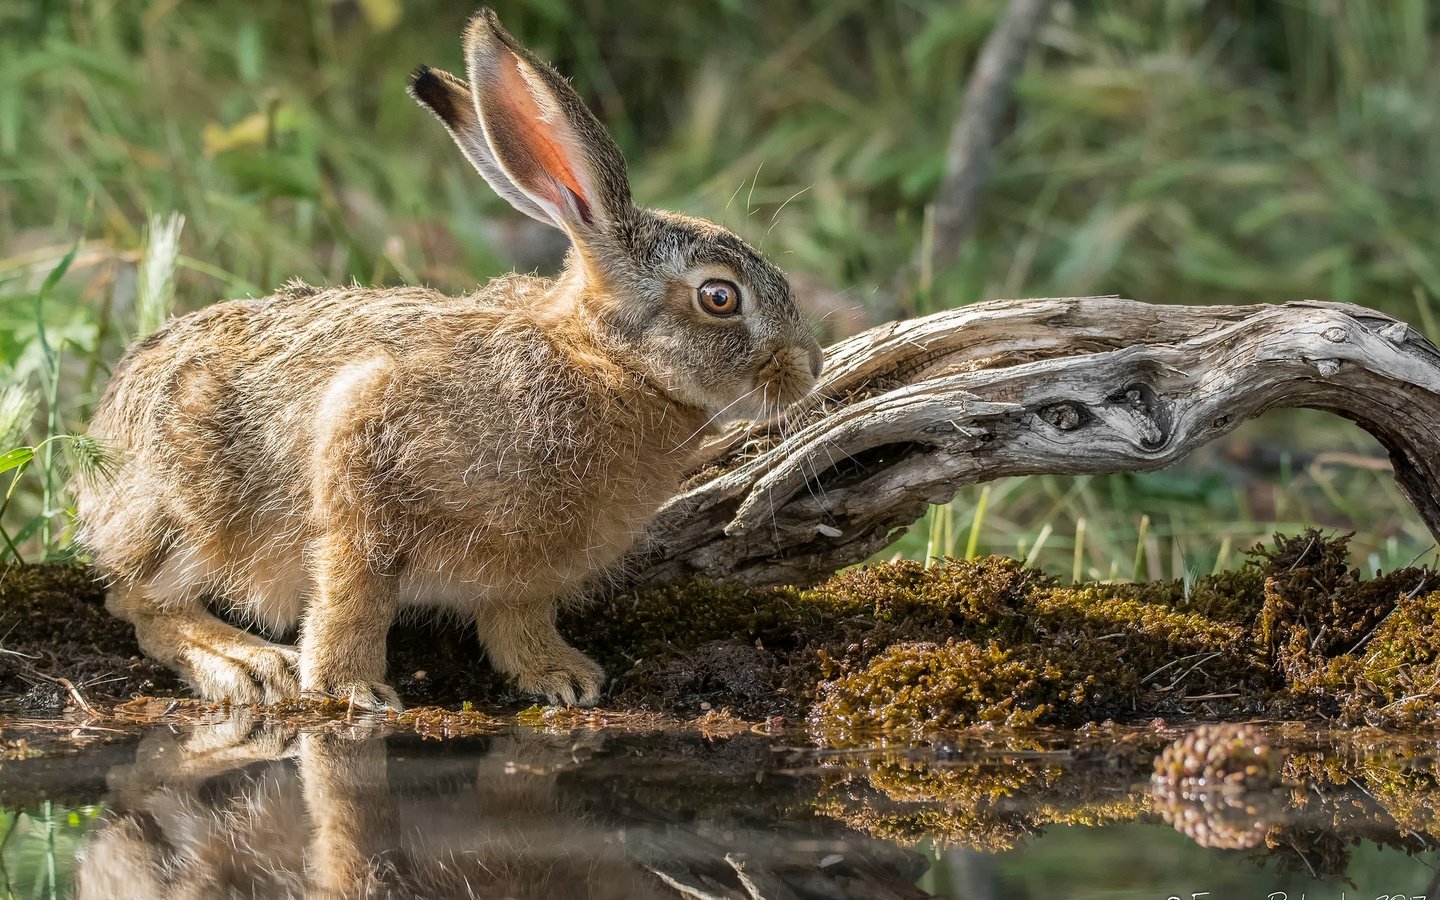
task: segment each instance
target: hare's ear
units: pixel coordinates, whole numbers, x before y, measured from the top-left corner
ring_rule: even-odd
[[[483,8],[470,22],[464,38],[472,106],[467,109],[457,100],[458,80],[442,78],[432,70],[422,70],[412,82],[412,94],[442,119],[470,158],[502,196],[524,212],[565,230],[578,245],[611,230],[633,212],[624,158],[604,128],[561,75],[533,55],[504,30],[493,11]]]
[[[553,218],[538,206],[510,180],[496,160],[488,145],[467,83],[448,72],[422,65],[411,76],[409,93],[418,102],[430,110],[445,126],[460,149],[496,192],[520,211],[548,225],[555,225]]]

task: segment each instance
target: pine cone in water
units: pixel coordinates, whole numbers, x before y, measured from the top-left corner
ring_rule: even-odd
[[[1279,818],[1283,804],[1274,789],[1280,786],[1281,753],[1270,746],[1260,729],[1247,725],[1221,725],[1203,725],[1167,747],[1155,760],[1152,787],[1156,808],[1167,822],[1202,846],[1243,850],[1260,844]]]

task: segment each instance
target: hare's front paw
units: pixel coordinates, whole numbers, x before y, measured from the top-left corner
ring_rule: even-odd
[[[303,693],[307,696],[333,698],[364,710],[379,712],[390,710],[399,712],[404,710],[404,706],[395,690],[384,682],[363,680],[310,678],[303,685]]]
[[[299,657],[293,648],[257,640],[237,642],[220,653],[206,648],[193,648],[182,657],[187,678],[201,695],[214,700],[227,699],[236,704],[270,704],[297,696],[301,687],[295,673]]]
[[[604,670],[578,650],[564,645],[533,661],[515,675],[516,686],[525,693],[543,695],[551,705],[590,706],[595,705],[604,682]]]

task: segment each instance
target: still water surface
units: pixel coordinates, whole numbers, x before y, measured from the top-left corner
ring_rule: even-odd
[[[1274,736],[1285,751],[1284,782],[1271,790],[1218,798],[1177,796],[1151,785],[1151,758],[1175,733],[1112,730],[1079,735],[975,733],[908,747],[810,748],[795,736],[509,728],[493,734],[439,741],[348,726],[310,732],[237,720],[213,725],[156,728],[134,735],[76,731],[77,746],[53,727],[5,726],[0,798],[6,812],[0,858],[8,896],[114,898],[222,897],[807,898],[1265,898],[1438,898],[1440,740],[1366,732],[1320,733],[1294,727]]]

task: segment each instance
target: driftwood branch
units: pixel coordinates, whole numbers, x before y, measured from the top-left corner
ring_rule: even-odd
[[[1405,323],[1359,306],[1317,302],[1241,307],[1184,307],[1152,305],[1116,298],[1069,298],[994,302],[882,326],[831,347],[815,398],[781,423],[740,425],[710,445],[702,467],[652,524],[645,552],[632,562],[633,584],[656,585],[698,576],[760,585],[813,583],[878,551],[924,513],[929,504],[947,502],[962,485],[1022,474],[1080,474],[1157,470],[1273,408],[1300,407],[1327,410],[1357,423],[1388,449],[1398,484],[1433,533],[1440,537],[1440,351]]]

